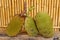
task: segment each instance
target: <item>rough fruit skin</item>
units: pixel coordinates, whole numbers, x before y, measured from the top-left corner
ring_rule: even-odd
[[[41,12],[37,13],[37,14],[34,19],[35,19],[36,24],[40,35],[42,35],[44,37],[52,37],[54,33],[53,30],[53,23],[50,17],[47,13],[43,12]]]
[[[33,21],[32,17],[27,17],[25,20],[25,29],[29,36],[37,36],[38,32],[35,25],[34,20]]]
[[[6,34],[9,36],[16,36],[20,31],[21,33],[22,24],[23,26],[23,19],[22,18],[18,16],[14,16],[8,25],[6,29]]]

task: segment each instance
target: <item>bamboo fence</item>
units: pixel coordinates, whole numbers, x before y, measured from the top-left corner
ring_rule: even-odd
[[[29,7],[34,6],[36,8],[34,9],[30,12],[29,16],[31,16],[34,17],[38,11],[39,12],[39,11],[45,11],[48,12],[49,16],[52,18],[53,24],[54,26],[53,27],[54,29],[59,29],[60,27],[59,27],[59,22],[60,22],[60,0],[0,0],[0,27],[6,27],[12,18],[12,16],[14,16],[15,14],[20,14],[23,10],[24,9],[24,5],[23,5],[24,4],[24,1],[27,3],[27,10]],[[28,11],[28,10],[27,11]]]

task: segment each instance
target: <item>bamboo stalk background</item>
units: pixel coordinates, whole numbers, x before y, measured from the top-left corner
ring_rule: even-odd
[[[27,12],[29,7],[30,8],[32,6],[34,6],[36,8],[34,9],[30,12],[29,11],[30,14],[29,15],[33,17],[37,14],[37,12],[41,11],[39,12],[43,11],[48,12],[49,15],[52,19],[54,27],[52,28],[60,28],[59,26],[60,24],[59,25],[60,19],[60,0],[25,0],[26,3],[27,1]],[[20,14],[23,10],[24,9],[24,5],[22,4],[24,4],[24,0],[0,0],[0,27],[6,27],[12,18],[12,16],[17,15],[15,14]]]

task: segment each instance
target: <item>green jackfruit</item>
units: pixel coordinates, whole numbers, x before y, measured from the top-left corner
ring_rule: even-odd
[[[19,16],[14,16],[8,25],[6,29],[6,34],[9,36],[16,36],[20,31],[21,33],[21,29],[23,24],[23,19]]]
[[[33,21],[32,17],[27,17],[25,20],[25,29],[29,36],[37,36],[38,32],[35,25],[34,20]]]
[[[35,19],[36,24],[40,35],[42,35],[44,37],[52,37],[54,33],[53,30],[53,23],[50,16],[46,13],[42,12],[41,12],[37,13],[37,14],[34,19]]]

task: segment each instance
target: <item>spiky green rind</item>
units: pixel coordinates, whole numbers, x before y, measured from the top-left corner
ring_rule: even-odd
[[[32,17],[27,17],[25,21],[25,29],[29,36],[37,36],[38,32],[35,25],[34,20],[33,21]]]
[[[19,16],[14,16],[8,25],[6,29],[6,34],[9,36],[16,36],[21,30],[22,24],[23,26],[23,20],[22,22],[23,18],[22,20]]]
[[[50,16],[46,13],[42,12],[41,12],[37,13],[37,14],[34,19],[35,19],[37,27],[39,31],[39,34],[43,36],[44,37],[52,37],[54,33],[53,30],[53,23]]]

